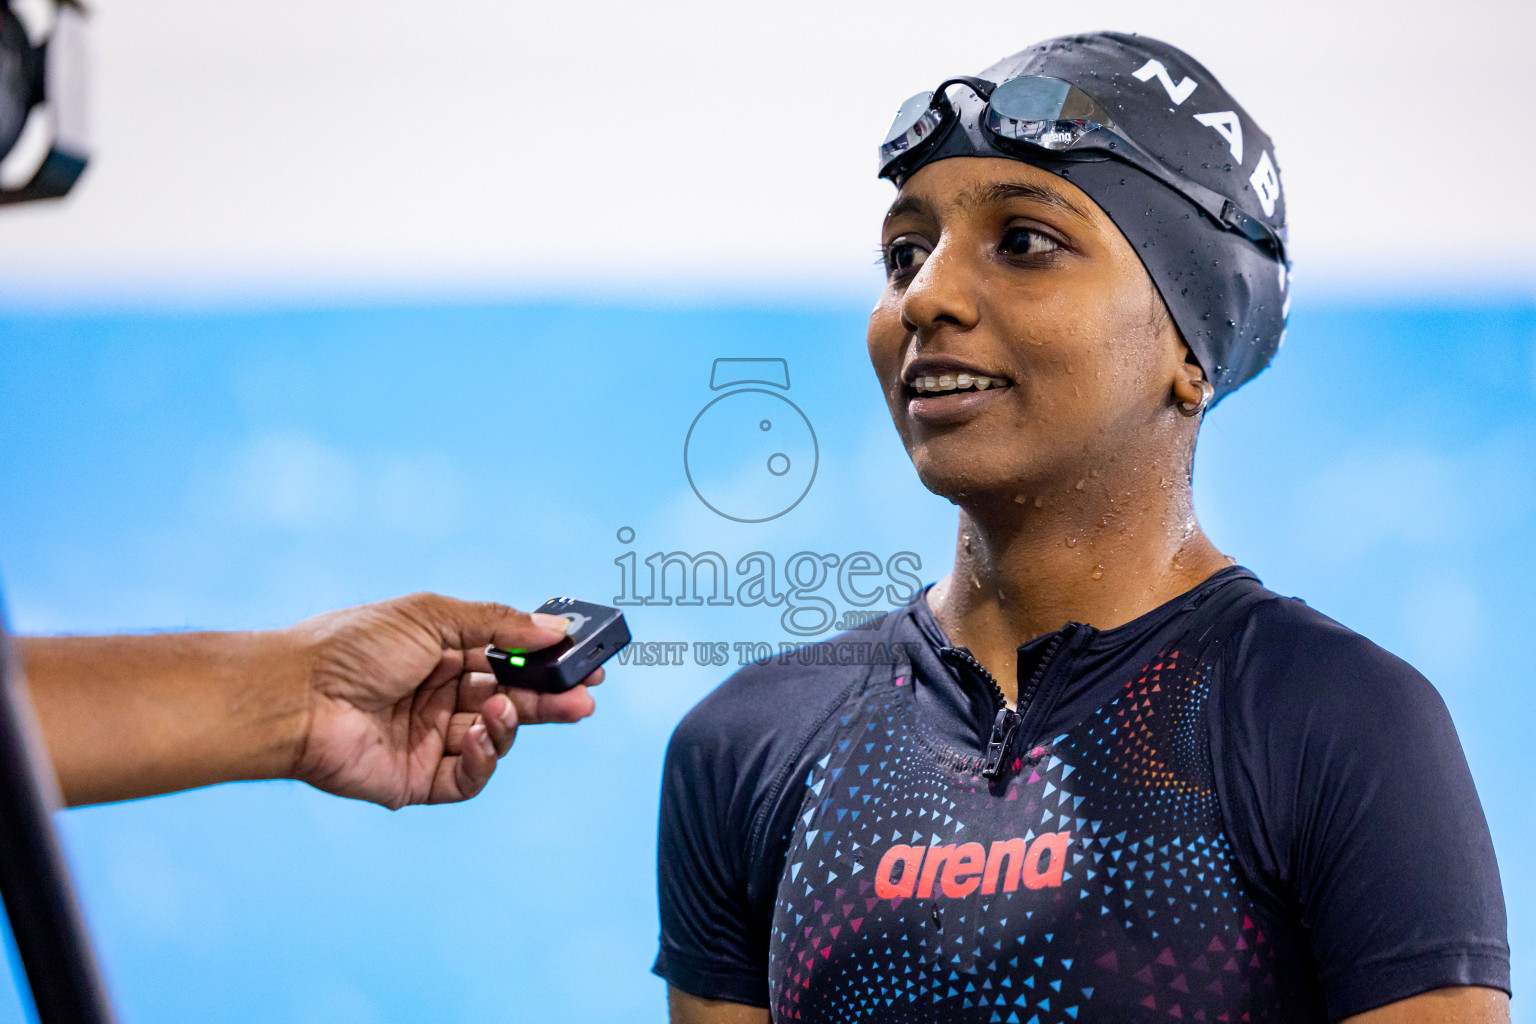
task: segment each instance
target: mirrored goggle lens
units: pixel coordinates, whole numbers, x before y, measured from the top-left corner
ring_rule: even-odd
[[[1102,107],[1070,83],[1056,79],[1034,76],[1013,78],[999,85],[990,98],[985,117],[987,129],[997,136],[1058,151],[1070,148],[1088,134],[1102,127],[1113,127],[1112,121]]]
[[[944,112],[933,107],[933,92],[922,92],[910,98],[901,105],[884,141],[879,146],[879,165],[882,172],[894,160],[914,148],[935,133],[943,124]]]

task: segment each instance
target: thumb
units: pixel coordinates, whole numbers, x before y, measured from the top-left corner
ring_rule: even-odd
[[[564,637],[569,620],[542,614],[534,616],[499,603],[466,601],[434,594],[417,594],[401,600],[409,604],[408,612],[436,635],[443,647],[473,651],[491,644],[503,648],[538,649],[552,645]]]

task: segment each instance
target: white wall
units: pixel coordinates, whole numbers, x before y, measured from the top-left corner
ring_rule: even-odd
[[[1149,33],[1183,46],[1213,69],[1275,138],[1289,193],[1298,281],[1314,288],[1530,287],[1536,280],[1536,216],[1527,197],[1536,155],[1536,97],[1527,76],[1536,5],[1512,0],[1307,0],[1300,2],[1093,0],[1071,3],[837,3],[826,0],[506,3],[501,0],[97,0],[97,158],[78,195],[61,208],[6,213],[0,221],[0,295],[98,293],[298,295],[487,292],[842,293],[874,287],[874,232],[890,186],[873,178],[873,149],[898,101],[948,74],[974,71],[1040,37],[1107,26]]]

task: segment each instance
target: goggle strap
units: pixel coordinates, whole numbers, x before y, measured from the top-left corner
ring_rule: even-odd
[[[1228,200],[1221,218],[1225,224],[1255,243],[1272,249],[1277,257],[1283,261],[1285,257],[1284,241],[1279,234],[1257,219],[1252,217]]]
[[[957,76],[944,81],[933,91],[935,107],[941,99],[947,106],[948,100],[945,94],[948,87],[955,84],[963,84],[972,90],[984,103],[990,100],[992,94],[996,88],[996,84],[981,78],[970,76]]]
[[[1234,231],[1255,244],[1268,248],[1276,258],[1283,262],[1287,259],[1284,240],[1265,224],[1241,210],[1233,201],[1215,191],[1171,170],[1165,170],[1165,182],[1193,201],[1222,228]],[[1153,167],[1163,168],[1162,163],[1131,140],[1117,133],[1117,138],[1152,162]]]

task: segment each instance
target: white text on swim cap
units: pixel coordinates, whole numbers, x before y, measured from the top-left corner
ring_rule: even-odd
[[[1194,119],[1201,124],[1217,131],[1226,141],[1236,163],[1241,164],[1243,159],[1243,140],[1241,122],[1233,110],[1195,114]]]
[[[1250,179],[1250,183],[1254,188],[1266,216],[1272,216],[1281,194],[1281,188],[1277,171],[1267,151],[1264,151]]]
[[[1176,86],[1162,62],[1156,59],[1149,59],[1144,65],[1133,73],[1135,78],[1145,83],[1155,76],[1162,85],[1175,106],[1181,105],[1197,88],[1197,83],[1186,75]]]

